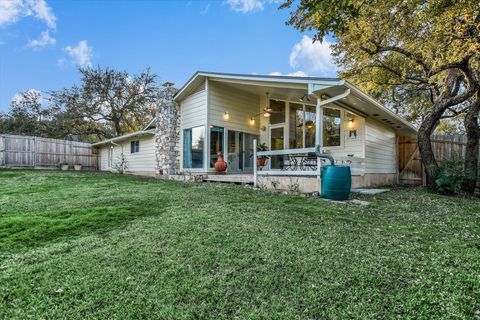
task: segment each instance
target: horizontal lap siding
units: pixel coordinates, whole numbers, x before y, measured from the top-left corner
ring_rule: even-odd
[[[366,143],[365,147],[366,159],[366,173],[396,173],[396,141],[395,143],[396,135],[394,130],[383,124],[371,119],[367,119],[366,124]]]
[[[344,112],[342,112],[343,117],[344,121],[343,136],[343,145],[340,147],[324,147],[323,149],[330,152],[333,157],[345,157],[353,155],[353,157],[362,158],[364,157],[364,151],[363,144],[364,146],[365,119],[359,116],[353,116],[354,121],[353,123],[353,127],[350,127],[348,119]],[[349,139],[349,130],[356,130],[357,134],[357,139]]]
[[[217,126],[226,127],[233,130],[258,134],[259,130],[259,111],[260,97],[256,95],[231,88],[213,81],[210,81],[208,86],[209,90],[209,124]],[[251,125],[250,119],[256,115],[255,124]],[[229,112],[229,120],[224,119],[225,112]]]
[[[116,143],[119,145],[114,145],[112,161],[112,165],[120,161],[120,157],[122,152],[122,147],[127,163],[127,172],[143,172],[151,174],[155,172],[155,153],[154,134],[140,137],[134,138]],[[112,145],[106,145],[100,149],[101,159],[101,170],[108,171],[114,169],[108,165],[108,150]],[[140,140],[139,153],[130,153],[130,143],[135,140]]]
[[[180,103],[181,115],[181,125],[183,129],[191,128],[200,126],[206,124],[207,114],[206,107],[206,94],[204,89],[191,95],[186,98]]]

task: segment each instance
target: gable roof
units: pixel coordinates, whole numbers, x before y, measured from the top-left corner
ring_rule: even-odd
[[[100,146],[106,144],[114,144],[117,142],[121,142],[121,141],[129,139],[146,135],[154,135],[155,133],[155,129],[150,129],[148,130],[142,130],[115,137],[110,139],[105,140],[95,143],[92,144],[92,146]]]
[[[278,88],[287,88],[301,91],[308,94],[313,94],[324,95],[330,98],[338,95],[349,89],[351,94],[337,103],[342,106],[363,116],[375,118],[379,121],[392,128],[401,134],[408,135],[412,135],[416,134],[417,130],[414,126],[402,117],[384,106],[384,105],[349,82],[339,78],[317,77],[304,77],[250,74],[223,73],[217,72],[197,71],[180,89],[174,96],[175,102],[180,102],[189,95],[208,78],[212,80],[228,83],[234,85],[242,86],[245,88],[254,86]]]

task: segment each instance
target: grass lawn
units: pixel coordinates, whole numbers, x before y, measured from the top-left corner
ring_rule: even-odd
[[[0,170],[0,319],[22,318],[76,319],[99,318],[107,319],[217,318],[376,319],[380,318],[467,319],[480,318],[480,200],[436,195],[420,188],[400,189],[373,197],[361,197],[373,203],[368,207],[329,203],[320,199],[255,191],[238,186],[217,184],[192,184],[99,173],[48,172],[20,170]]]

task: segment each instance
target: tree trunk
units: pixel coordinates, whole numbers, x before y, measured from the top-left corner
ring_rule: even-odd
[[[442,108],[439,104],[434,104],[434,106],[431,113],[427,115],[423,121],[418,131],[417,137],[419,149],[423,164],[425,168],[426,178],[426,185],[431,189],[435,189],[436,185],[435,181],[438,175],[438,164],[435,158],[431,142],[431,136],[446,108]]]
[[[453,97],[457,95],[459,88],[458,82],[460,78],[460,74],[458,70],[450,70],[445,79],[442,92],[435,101],[429,114],[424,119],[418,131],[418,145],[423,164],[425,168],[426,178],[426,185],[431,189],[436,189],[436,180],[438,176],[439,168],[433,152],[431,141],[431,135],[441,119],[447,108],[458,103]]]
[[[472,103],[465,117],[464,121],[467,137],[467,142],[464,162],[466,178],[462,186],[462,190],[466,192],[473,193],[475,190],[478,173],[478,161],[479,149],[480,129],[478,121],[478,117],[480,112],[480,91],[476,94],[476,99]]]

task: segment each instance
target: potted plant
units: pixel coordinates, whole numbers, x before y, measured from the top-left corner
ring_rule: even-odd
[[[59,165],[62,171],[67,171],[69,167],[68,163],[64,160],[59,164]]]
[[[78,163],[76,164],[74,164],[74,170],[77,171],[81,171],[82,167],[82,164]]]
[[[257,159],[257,165],[260,167],[264,167],[268,158],[270,157],[266,156],[258,156]],[[270,150],[266,144],[267,143],[259,143],[257,146],[257,152],[268,151]]]

